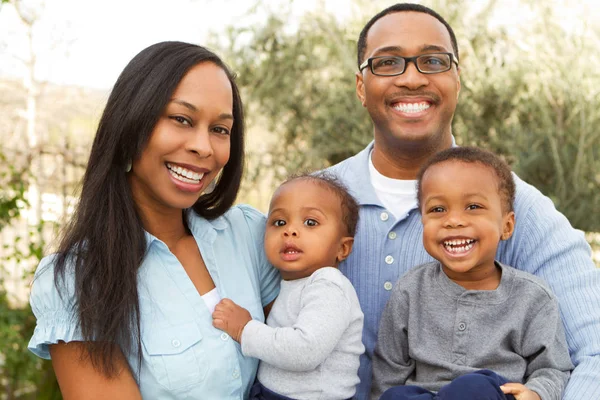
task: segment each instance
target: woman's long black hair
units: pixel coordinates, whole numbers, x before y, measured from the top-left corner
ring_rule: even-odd
[[[134,354],[141,363],[140,314],[137,284],[137,274],[146,252],[145,233],[126,178],[126,165],[142,153],[155,126],[179,83],[190,68],[200,63],[211,62],[223,69],[229,78],[233,93],[233,124],[230,147],[230,157],[213,191],[202,195],[192,209],[202,216],[211,220],[221,215],[235,202],[243,171],[243,147],[244,127],[242,103],[232,74],[218,56],[201,46],[179,42],[162,42],[146,48],[133,58],[120,75],[110,95],[98,127],[83,180],[81,196],[73,216],[63,233],[55,263],[55,284],[61,295],[65,293],[67,275],[74,274],[74,310],[85,344],[85,352],[96,369],[109,378],[117,374],[116,355],[120,349],[126,357]]]

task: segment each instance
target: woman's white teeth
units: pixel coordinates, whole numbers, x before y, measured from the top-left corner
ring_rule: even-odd
[[[444,242],[444,246],[447,251],[454,253],[466,252],[472,248],[476,240],[470,239],[460,239],[458,240],[452,240]]]
[[[402,112],[409,113],[415,113],[423,111],[429,108],[430,108],[430,104],[426,102],[423,102],[419,103],[398,103],[394,105],[394,108]]]
[[[177,166],[171,164],[167,164],[167,168],[173,177],[183,182],[188,183],[197,183],[201,180],[205,173],[199,173]]]

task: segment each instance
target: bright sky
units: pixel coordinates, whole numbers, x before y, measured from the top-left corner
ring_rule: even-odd
[[[258,0],[21,0],[26,5],[38,5],[32,8],[39,13],[41,3],[45,3],[37,29],[34,44],[38,59],[36,78],[62,84],[70,84],[105,89],[111,88],[123,68],[132,57],[148,45],[165,40],[178,40],[204,44],[209,32],[221,32],[226,26],[252,23],[246,13]],[[22,77],[24,72],[22,61],[17,60],[27,58],[27,48],[26,33],[12,5],[4,4],[0,10],[0,76]],[[294,15],[300,15],[308,9],[323,8],[342,19],[349,17],[355,10],[352,0],[293,0]],[[581,0],[568,2],[563,3],[568,5],[561,13],[563,21],[574,27],[581,24],[581,15],[593,14],[597,16],[599,7],[594,0]],[[518,0],[502,0],[495,22],[502,24],[526,24],[528,17],[518,5]],[[279,10],[292,0],[262,0],[270,9]],[[376,5],[374,9],[379,10],[397,1],[391,0],[372,0]],[[486,3],[481,0],[472,0],[475,7]],[[69,43],[53,49],[53,43]],[[599,22],[598,17],[590,21]]]
[[[248,22],[247,11],[255,4],[255,0],[54,0],[46,0],[35,37],[34,45],[38,53],[39,67],[36,72],[38,78],[61,84],[71,84],[99,88],[110,88],[128,61],[141,50],[151,44],[167,40],[178,40],[201,44],[205,42],[208,33],[221,31],[230,25]],[[27,50],[26,32],[12,5],[4,4],[0,10],[0,75],[23,76],[22,63],[14,57],[26,58]],[[351,0],[328,0],[323,2],[327,10],[336,10],[340,17],[349,14]],[[294,1],[294,14],[299,14],[310,8],[318,7],[320,0]],[[287,0],[271,0],[263,2],[270,8],[276,9]],[[51,50],[57,38],[71,44]],[[37,13],[42,0],[24,0],[24,5],[37,4]]]

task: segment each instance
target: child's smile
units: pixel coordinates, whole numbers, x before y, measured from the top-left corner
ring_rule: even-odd
[[[421,207],[423,227],[423,243],[429,254],[440,262],[446,274],[449,278],[462,285],[472,288],[493,286],[491,281],[500,277],[494,262],[499,241],[510,236],[514,225],[514,213],[504,210],[499,188],[499,181],[492,168],[479,163],[450,160],[431,166],[424,174],[421,184]]]

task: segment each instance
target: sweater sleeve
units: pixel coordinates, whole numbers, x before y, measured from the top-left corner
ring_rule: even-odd
[[[242,351],[245,356],[255,357],[278,368],[297,372],[313,370],[326,359],[336,346],[350,322],[350,303],[341,287],[335,282],[324,279],[316,279],[303,289],[301,301],[301,309],[295,323],[289,327],[280,327],[274,328],[254,320],[249,322],[244,329],[242,335]]]
[[[600,268],[596,268],[591,258],[590,248],[585,239],[583,232],[573,229],[566,217],[556,210],[550,199],[543,195],[536,189],[515,177],[517,185],[517,198],[515,205],[517,220],[515,233],[512,239],[502,243],[500,254],[501,261],[541,277],[550,287],[558,299],[568,346],[575,368],[572,372],[564,394],[564,400],[600,399],[600,319]]]
[[[408,316],[409,304],[408,293],[402,289],[401,284],[397,284],[383,312],[380,323],[377,341],[373,357],[373,377],[371,393],[371,399],[378,399],[384,391],[394,386],[403,385],[415,369],[415,361],[410,358],[408,346]]]
[[[528,364],[525,377],[526,381],[525,385],[530,389],[538,393],[542,400],[561,400],[563,392],[569,378],[570,371],[573,367],[570,360],[557,303],[552,297],[534,316],[524,333],[523,354],[528,360]]]

